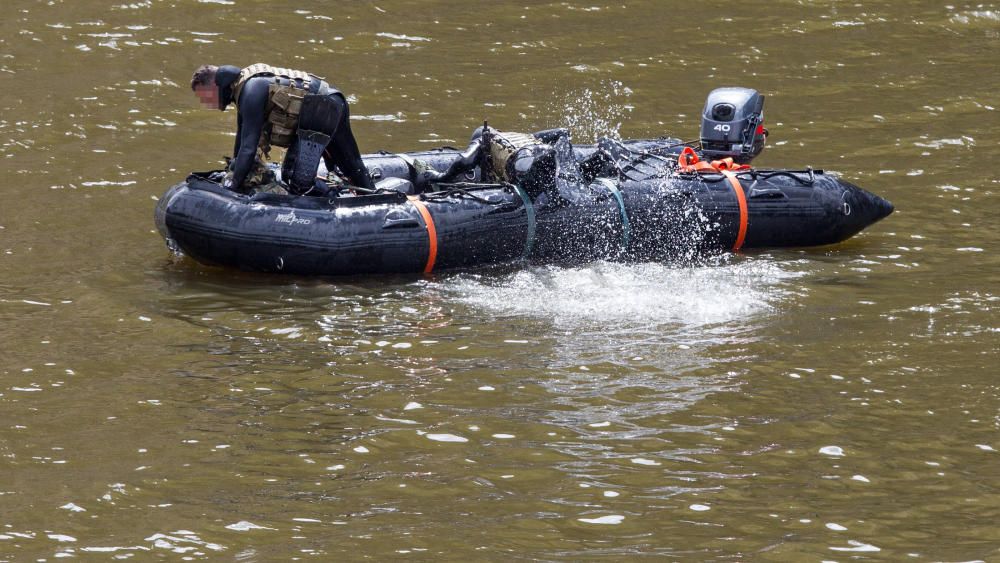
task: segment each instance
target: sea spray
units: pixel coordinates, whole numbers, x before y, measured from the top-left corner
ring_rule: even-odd
[[[592,143],[602,136],[620,140],[620,127],[634,107],[627,103],[627,98],[632,94],[632,90],[619,81],[605,80],[595,87],[571,91],[561,95],[557,94],[553,95],[554,104],[553,113],[559,116],[560,126],[569,128],[574,143]]]
[[[459,301],[497,316],[543,317],[565,327],[614,324],[641,327],[662,324],[700,326],[732,322],[742,323],[756,315],[766,314],[784,295],[783,282],[798,275],[775,262],[720,256],[714,264],[680,267],[654,263],[634,264],[599,262],[577,267],[547,266],[525,268],[509,274],[493,275],[462,274],[439,284],[437,289],[451,294]]]

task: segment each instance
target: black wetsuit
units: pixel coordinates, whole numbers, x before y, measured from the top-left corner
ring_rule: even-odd
[[[348,102],[340,92],[327,86],[325,82],[314,80],[311,95],[328,96],[327,105],[331,110],[328,115],[311,123],[303,123],[300,118],[300,127],[325,133],[331,137],[323,156],[328,169],[332,170],[336,166],[346,175],[353,185],[373,189],[373,182],[364,164],[349,122]],[[233,176],[233,187],[240,187],[254,165],[257,149],[265,122],[269,87],[276,78],[268,76],[260,76],[249,79],[242,88],[238,102],[237,134],[234,147]],[[232,71],[236,67],[220,67],[218,81],[222,109],[232,101],[232,86],[239,73],[237,68],[234,77]],[[294,155],[296,140],[287,152]]]
[[[526,191],[533,196],[555,185],[556,164],[556,150],[552,147],[562,140],[569,146],[569,130],[564,128],[539,131],[532,134],[541,143],[521,149],[508,161],[506,175],[517,179],[517,183],[522,184]],[[489,143],[483,135],[483,126],[476,129],[468,146],[444,173],[432,169],[424,171],[414,176],[414,182],[417,193],[421,193],[430,189],[431,185],[436,182],[451,182],[461,174],[483,163],[484,152]],[[564,159],[564,164],[573,160],[571,151],[568,157]],[[490,129],[495,134],[496,130]]]

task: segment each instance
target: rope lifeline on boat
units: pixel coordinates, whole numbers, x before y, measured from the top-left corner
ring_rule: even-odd
[[[738,232],[732,248],[733,251],[737,251],[744,245],[748,224],[748,208],[745,193],[735,173],[740,171],[752,169],[749,165],[741,164],[735,164],[731,157],[709,162],[701,161],[695,152],[691,147],[684,147],[678,158],[678,164],[681,172],[698,173],[722,174],[729,182],[733,189],[738,203],[740,216]]]
[[[596,181],[607,188],[614,196],[618,204],[621,213],[623,232],[622,237],[623,251],[628,248],[630,237],[630,225],[622,193],[612,180],[604,178],[600,178]]]
[[[436,260],[438,248],[437,231],[432,217],[425,203],[416,196],[408,196],[408,200],[415,206],[423,219],[427,229],[429,244],[428,258],[424,269],[424,273],[429,273],[433,270]]]
[[[519,186],[510,183],[510,185],[522,199],[526,211],[528,226],[524,250],[522,259],[526,260],[530,257],[534,244],[535,238],[536,224],[535,211],[530,198],[526,192]]]

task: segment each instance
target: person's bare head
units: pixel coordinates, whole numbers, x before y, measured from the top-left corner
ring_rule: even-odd
[[[219,96],[218,89],[215,83],[215,79],[218,67],[214,65],[201,65],[194,73],[191,80],[191,87],[203,106],[210,109],[219,109]]]

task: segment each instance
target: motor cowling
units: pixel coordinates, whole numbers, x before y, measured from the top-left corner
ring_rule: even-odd
[[[701,135],[702,151],[706,159],[719,159],[731,156],[736,163],[747,164],[763,150],[767,132],[763,125],[763,112],[764,96],[752,89],[739,87],[726,87],[713,90],[708,97],[702,114]]]

